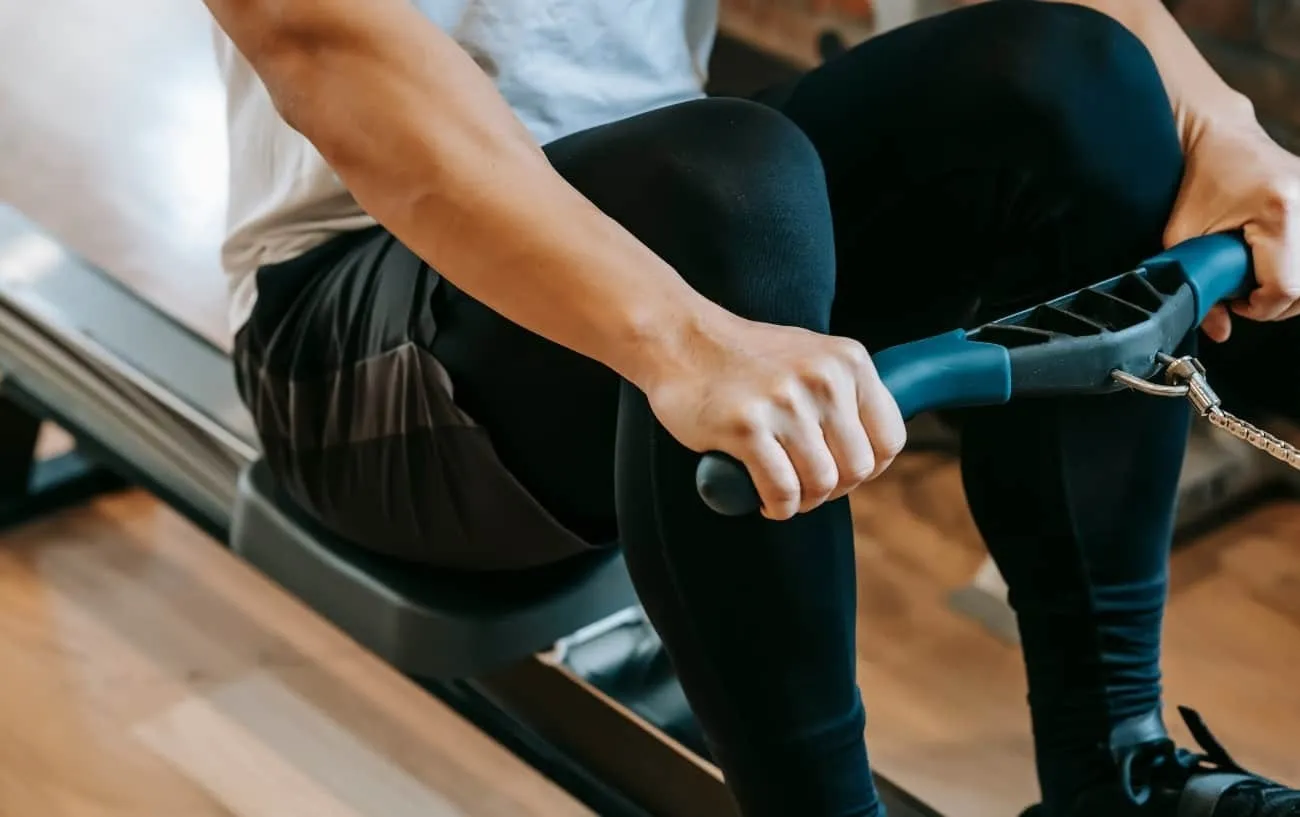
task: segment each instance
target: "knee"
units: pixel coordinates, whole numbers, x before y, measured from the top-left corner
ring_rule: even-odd
[[[829,211],[821,161],[812,143],[792,121],[773,109],[741,99],[704,99],[659,112],[664,121],[655,129],[659,135],[641,158],[642,192],[675,209],[682,224],[705,226],[723,236],[738,233],[752,237],[764,234],[779,236],[807,231],[804,222]]]
[[[1069,3],[1016,0],[985,4],[974,9],[984,15],[983,25],[970,27],[978,64],[970,67],[978,77],[1012,93],[1018,101],[1040,112],[1059,116],[1069,112],[1069,106],[1097,104],[1097,95],[1118,96],[1129,107],[1147,111],[1167,111],[1169,106],[1156,65],[1145,45],[1121,23],[1100,11]]]
[[[1112,151],[1124,144],[1135,150],[1133,139],[1167,153],[1180,153],[1170,101],[1153,58],[1142,41],[1115,19],[1091,8],[1067,3],[1028,1],[988,3],[986,12],[999,36],[982,38],[984,53],[974,74],[990,85],[989,94],[1005,103],[1009,109],[1055,137],[1057,144],[1085,151],[1103,146]]]
[[[801,292],[797,300],[808,305],[816,292],[833,290],[834,250],[830,209],[820,157],[808,137],[781,112],[741,99],[704,99],[652,112],[602,129],[603,144],[585,177],[572,182],[598,206],[621,223],[678,271],[693,287],[712,300],[753,319],[806,321],[784,313],[793,307],[790,293]]]
[[[1183,172],[1183,154],[1171,105],[1156,65],[1145,45],[1118,21],[1093,9],[1066,3],[1006,0],[970,9],[984,14],[986,26],[971,26],[969,61],[963,67],[972,83],[970,96],[988,102],[984,114],[1001,121],[1000,134],[1019,134],[1010,139],[1032,165],[1095,196],[1116,212],[1146,223],[1166,218]]]

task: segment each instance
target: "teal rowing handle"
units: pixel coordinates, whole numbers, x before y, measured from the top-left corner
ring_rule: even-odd
[[[1000,404],[1010,400],[1012,386],[1010,357],[1006,348],[1000,345],[969,340],[965,330],[954,331],[888,348],[873,356],[873,363],[882,382],[894,398],[905,420],[928,411],[950,408]]]
[[[1088,319],[1089,302],[1072,293],[1042,306],[1051,331],[1035,325],[1036,308],[985,325],[989,329],[1035,335],[1043,342],[1010,347],[980,339],[986,332],[957,330],[883,350],[873,358],[879,376],[896,401],[905,420],[933,410],[1005,403],[1015,394],[1077,393],[1111,382],[1110,372],[1131,360],[1152,360],[1156,352],[1199,324],[1215,303],[1246,297],[1254,286],[1250,249],[1239,232],[1193,238],[1147,260],[1136,270],[1089,288],[1105,294],[1091,299],[1092,304],[1118,299],[1123,281],[1136,274],[1152,282],[1146,297],[1155,299],[1155,305],[1128,307],[1147,317],[1136,328],[1104,327]],[[759,509],[760,498],[742,463],[718,451],[702,456],[696,471],[697,492],[710,508],[723,515],[744,515]],[[1083,316],[1073,318],[1105,330],[1071,337],[1053,317],[1072,311]],[[1097,320],[1106,320],[1104,308]]]
[[[1240,232],[1214,234],[1190,239],[1146,261],[1142,266],[1150,268],[1172,265],[1178,268],[1183,279],[1189,284],[1196,301],[1195,325],[1199,325],[1211,308],[1218,303],[1246,298],[1255,287],[1251,249]]]

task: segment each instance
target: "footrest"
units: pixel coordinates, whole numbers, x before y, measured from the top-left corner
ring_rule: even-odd
[[[619,549],[611,546],[549,567],[504,574],[439,571],[374,554],[325,532],[293,504],[275,484],[266,465],[259,460],[241,474],[231,533],[233,550],[386,661],[410,676],[433,679],[465,678],[479,675],[550,647],[556,640],[638,602]]]

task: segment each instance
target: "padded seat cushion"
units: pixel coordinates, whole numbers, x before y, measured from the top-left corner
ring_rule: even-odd
[[[241,474],[231,533],[232,549],[376,654],[410,676],[440,679],[472,677],[547,648],[560,638],[638,602],[618,548],[609,546],[546,568],[509,573],[467,573],[436,570],[380,556],[332,536],[295,507],[274,482],[265,463],[259,460]]]

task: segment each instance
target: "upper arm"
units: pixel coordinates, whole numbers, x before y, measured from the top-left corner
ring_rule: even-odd
[[[408,16],[420,14],[408,0],[203,0],[216,22],[263,83],[281,115],[297,128],[305,99],[321,97],[331,65],[337,66],[336,56],[351,61],[359,57],[369,62],[391,46],[391,32],[412,26]]]
[[[218,25],[250,62],[258,62],[267,51],[283,40],[282,32],[287,30],[287,23],[297,12],[306,10],[299,7],[305,5],[295,0],[203,0]]]
[[[332,46],[362,44],[377,26],[382,28],[385,22],[418,13],[408,0],[203,0],[217,23],[259,73],[285,60],[295,60],[321,53]]]
[[[471,131],[522,129],[490,81],[454,39],[442,31],[409,0],[204,0],[217,22],[260,79],[285,122],[308,137],[333,165],[373,146],[367,140],[374,132],[354,127],[358,120],[387,123],[383,129],[391,134],[403,133],[412,145],[432,139],[427,113],[431,99],[447,119],[459,117]]]

